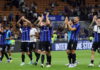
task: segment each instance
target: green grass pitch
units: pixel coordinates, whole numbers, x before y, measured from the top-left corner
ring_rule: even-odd
[[[50,68],[45,68],[47,67],[41,68],[40,65],[40,61],[39,59],[39,64],[37,66],[29,65],[28,62],[29,64],[29,59],[27,55],[26,58],[25,64],[26,63],[24,66],[20,66],[21,60],[20,55],[22,54],[18,53],[13,53],[12,57],[13,55],[13,62],[11,63],[7,63],[5,58],[4,58],[2,63],[0,63],[0,70],[100,70],[100,67],[99,69],[98,65],[100,61],[100,54],[96,53],[95,58],[95,66],[93,67],[88,67],[88,65],[90,62],[91,51],[89,50],[77,50],[77,59],[79,62],[78,66],[74,68],[69,68],[64,65],[68,63],[67,56],[65,51],[53,51],[52,54],[52,67]],[[35,61],[35,56],[34,59]]]

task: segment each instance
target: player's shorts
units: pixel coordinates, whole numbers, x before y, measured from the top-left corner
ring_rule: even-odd
[[[30,42],[29,45],[29,50],[30,52],[36,49],[36,42]]]
[[[7,49],[6,45],[0,45],[0,51],[4,51],[3,52],[7,51]]]
[[[95,51],[99,48],[100,48],[100,42],[93,42],[92,47],[92,49],[90,50]]]
[[[21,42],[21,52],[28,52],[29,50],[29,42]]]
[[[11,45],[9,44],[4,45],[7,47],[7,51],[9,51],[11,49]]]
[[[0,45],[0,51],[2,51],[2,47],[4,46]]]
[[[8,49],[7,51],[7,46],[6,45],[2,45],[2,51],[5,52],[6,51],[7,53]]]
[[[70,40],[68,44],[67,50],[76,50],[77,46],[77,41]]]
[[[39,50],[44,51],[51,51],[52,50],[51,45],[51,43],[49,42],[40,42]]]

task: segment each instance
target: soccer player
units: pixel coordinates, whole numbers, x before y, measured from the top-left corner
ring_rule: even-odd
[[[80,30],[79,17],[74,17],[74,22],[72,26],[70,24],[68,21],[68,17],[65,18],[65,23],[67,24],[68,28],[71,32],[70,40],[69,40],[68,44],[67,51],[66,51],[68,55],[69,64],[68,67],[71,68],[75,67],[77,65],[75,64],[76,58],[76,52],[75,54],[76,51],[78,39],[78,35]]]
[[[92,24],[95,23],[97,24],[95,25],[94,26],[94,30],[93,28],[94,34],[94,40],[91,51],[91,61],[89,65],[90,66],[92,66],[93,68],[94,64],[94,57],[96,50],[98,50],[99,47],[100,49],[100,17],[94,16],[93,19]],[[99,68],[100,66],[100,65],[98,66]],[[91,24],[91,26],[92,26],[92,25]]]
[[[2,34],[1,35],[2,29],[2,25],[0,23],[0,62],[3,62],[1,61],[2,51],[2,47],[1,44],[2,46],[1,40],[2,42],[1,38]]]
[[[5,55],[7,59],[7,62],[10,62],[10,59],[7,53],[6,49],[7,47],[6,46],[6,42],[5,44],[6,40],[6,31],[2,26],[2,29],[0,29],[0,47],[1,54],[0,57],[1,55],[0,60],[1,63],[4,56]]]
[[[20,27],[21,37],[21,48],[22,56],[21,54],[22,62],[20,65],[23,66],[25,63],[25,54],[26,52],[28,56],[29,56],[31,64],[32,62],[32,57],[29,51],[29,47],[30,37],[30,30],[31,22],[28,20],[23,16],[22,16],[17,23]],[[24,22],[23,23],[21,26],[20,21]]]
[[[38,65],[36,63],[37,63],[40,55],[37,51],[37,46],[36,45],[37,39],[39,35],[39,34],[37,30],[35,25],[33,24],[32,23],[30,33],[30,37],[29,50],[32,57],[32,51],[34,51],[36,58],[36,62],[35,65]],[[32,64],[32,63],[31,62],[31,64]]]
[[[11,51],[11,45],[10,41],[12,36],[12,33],[9,26],[6,26],[6,31],[5,29],[6,33],[6,38],[5,42],[6,40],[5,44],[6,42],[7,51],[9,55],[10,60],[12,61],[12,59],[11,54],[12,56]]]
[[[39,48],[41,51],[41,67],[44,67],[44,63],[45,57],[44,57],[46,54],[47,58],[47,62],[46,67],[51,67],[51,41],[52,31],[52,27],[50,23],[49,16],[48,18],[49,14],[48,12],[46,15],[46,20],[44,20],[44,16],[42,15],[43,16],[39,18],[39,23],[38,23],[40,26],[40,48]]]

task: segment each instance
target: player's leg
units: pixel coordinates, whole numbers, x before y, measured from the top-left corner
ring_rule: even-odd
[[[94,59],[95,51],[92,50],[91,53],[91,60],[89,66],[92,67],[94,66]]]
[[[0,62],[2,62],[2,58],[1,60],[2,56],[2,46],[0,44]]]
[[[29,64],[33,64],[33,58],[32,57],[34,56],[32,56],[33,44],[34,43],[30,42],[28,47],[27,50],[27,55],[29,56],[30,60]],[[28,50],[29,47],[29,52]]]
[[[98,52],[100,55],[100,43],[98,43]],[[99,68],[100,66],[100,62],[98,66]],[[99,39],[99,41],[100,41],[100,40]]]
[[[69,68],[72,68],[76,66],[75,62],[76,60],[76,55],[75,51],[76,53],[77,42],[73,41],[70,42],[72,43],[68,45],[71,46],[67,48],[70,49],[69,60],[71,60],[71,65],[70,63]]]
[[[2,53],[4,57],[5,54],[7,61],[7,62],[11,62],[10,61],[7,51],[7,46],[5,45],[4,44],[3,49]],[[3,58],[2,56],[2,60]]]
[[[92,46],[91,53],[91,60],[89,66],[92,66],[93,68],[94,64],[94,59],[95,51],[96,51],[98,47],[98,43],[94,42]]]
[[[51,53],[51,43],[49,42],[47,42],[46,52],[48,52],[46,54],[47,58],[47,62],[46,67],[51,67],[51,58],[52,60]]]
[[[44,63],[46,51],[43,50],[41,53],[41,67],[44,67]]]
[[[72,41],[69,41],[68,46],[66,52],[68,56],[68,60],[70,62],[66,65],[68,66],[72,64],[72,55],[71,51]]]
[[[21,52],[21,57],[22,63],[19,65],[23,66],[25,63],[25,52]]]
[[[34,49],[34,53],[36,57],[36,60],[34,64],[35,65],[39,64],[38,63],[38,61],[40,57],[41,50],[39,49],[41,49],[40,45],[40,41],[37,46],[36,42],[34,45],[35,46]]]
[[[35,65],[39,64],[38,63],[39,58],[40,60],[40,55],[41,51],[39,50],[35,50],[34,52],[36,57],[36,60],[34,64]]]
[[[22,63],[19,65],[23,66],[25,63],[25,53],[26,49],[25,44],[27,43],[22,42],[21,45],[21,57]]]
[[[12,62],[12,57],[11,46],[9,45],[7,45],[7,49],[10,61],[11,60]]]
[[[77,63],[75,63],[76,61],[76,54],[77,42],[74,41],[73,44],[72,51],[71,49],[72,57],[72,63],[75,64]]]
[[[71,53],[72,51],[72,63],[75,64],[76,58],[76,50],[72,50]]]
[[[46,67],[51,67],[51,59],[52,59],[51,55],[51,51],[48,51],[46,56],[47,58],[47,62]]]

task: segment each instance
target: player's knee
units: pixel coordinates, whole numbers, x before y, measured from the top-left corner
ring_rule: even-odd
[[[93,51],[90,53],[93,55],[96,53]]]
[[[51,56],[51,52],[47,52],[47,55],[50,56]]]
[[[71,52],[72,54],[76,54],[74,53],[77,51],[73,50]]]
[[[67,54],[71,53],[68,49],[66,52]]]
[[[26,52],[22,52],[22,55],[26,54],[24,53]]]
[[[47,53],[44,51],[42,51],[41,54],[44,55]]]

